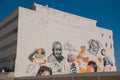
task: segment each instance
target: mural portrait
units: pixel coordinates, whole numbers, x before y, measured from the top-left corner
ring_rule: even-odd
[[[35,65],[39,65],[40,66],[44,64],[46,64],[45,54],[45,50],[42,48],[40,48],[38,49],[29,56],[29,60],[35,64]]]
[[[57,73],[56,72],[61,73],[64,72],[62,73],[66,72],[67,68],[66,64],[66,60],[65,60],[64,56],[62,56],[63,51],[62,48],[62,44],[61,43],[56,41],[56,42],[53,43],[52,48],[52,53],[48,56],[47,60],[49,64],[53,71],[53,73]]]
[[[101,55],[103,55],[103,63],[104,69],[103,67],[104,72],[106,72],[111,71],[113,66],[113,62],[112,62],[110,57],[108,56],[107,55],[106,50],[104,49],[101,50]]]
[[[97,66],[97,71],[99,72],[103,72],[103,56],[97,56],[97,61],[98,59]]]
[[[93,39],[92,39],[88,42],[89,44],[89,50],[88,48],[89,53],[94,54],[92,55],[97,55],[98,52],[102,45],[97,41]]]
[[[76,56],[71,53],[72,54],[68,54],[68,56],[67,60],[70,65],[70,71],[68,72],[73,73],[77,73],[76,60]]]
[[[86,72],[97,72],[97,65],[95,61],[89,61],[87,65]]]
[[[46,66],[41,66],[38,71],[36,76],[48,76],[52,75],[52,69],[50,67]]]
[[[29,64],[27,68],[26,74],[30,76],[34,76],[36,74],[35,67],[36,69],[35,65],[31,64]]]
[[[79,67],[79,71],[80,73],[85,72],[86,72],[87,62],[88,64],[89,58],[86,52],[86,47],[85,46],[81,46],[80,49],[80,51],[78,55],[77,56],[77,60]]]

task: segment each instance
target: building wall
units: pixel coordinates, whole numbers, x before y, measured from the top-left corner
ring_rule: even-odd
[[[110,30],[105,29],[97,27],[96,26],[96,21],[66,13],[59,11],[54,10],[47,7],[36,5],[36,11],[27,9],[20,7],[19,10],[19,17],[18,34],[17,47],[17,51],[15,67],[15,75],[16,77],[27,76],[36,76],[39,71],[40,68],[41,70],[41,67],[46,67],[50,72],[51,70],[53,75],[59,74],[80,73],[84,72],[88,72],[88,63],[92,61],[92,68],[98,67],[97,68],[97,72],[110,71],[116,71],[114,55],[114,51],[112,35],[112,31]],[[56,44],[60,46],[59,49],[58,53],[60,52],[62,53],[62,57],[57,57],[57,58],[53,55],[55,52]],[[38,58],[38,55],[36,59],[35,55],[37,55],[37,49],[44,49],[41,51],[46,53],[45,54]],[[86,47],[84,49],[85,51],[82,56],[84,57],[79,57],[79,53],[81,52],[81,46],[82,46]],[[109,63],[107,66],[102,64],[104,64],[104,60],[102,60],[106,57],[109,57]],[[105,49],[105,53],[107,53],[107,55],[102,55],[101,52],[102,49]],[[81,68],[85,68],[82,72]],[[63,46],[61,48],[60,44],[61,45]]]
[[[15,10],[15,11],[2,21],[1,20],[0,27],[0,70],[1,70],[3,69],[9,71],[7,70],[11,71],[15,70],[13,69],[15,62],[14,64],[15,60],[16,51],[17,39],[17,32],[18,18],[17,10]]]
[[[73,25],[76,26],[74,25],[81,27],[79,26],[83,27],[81,26],[86,26],[86,28],[92,29],[89,27],[96,27],[96,22],[98,21],[90,19],[83,17],[75,15],[68,13],[58,10],[50,8],[49,8],[46,6],[42,6],[38,4],[35,4],[36,8],[36,12],[40,13],[42,15],[49,15],[46,17],[49,17],[47,18],[51,20],[51,17],[55,20],[62,22],[66,22],[67,20],[67,24]],[[60,18],[57,18],[58,17]]]

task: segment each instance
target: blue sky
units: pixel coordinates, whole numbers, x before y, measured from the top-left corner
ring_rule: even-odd
[[[97,20],[97,26],[98,26],[109,29],[113,31],[114,46],[116,62],[117,70],[120,71],[120,35],[119,37],[120,33],[120,0],[0,0],[0,21],[10,14],[11,13],[16,9],[17,9],[18,6],[22,6],[27,8],[34,3],[34,1],[39,4],[43,5],[47,5],[48,3],[48,6],[56,9],[60,10],[77,15],[85,17],[92,19]]]

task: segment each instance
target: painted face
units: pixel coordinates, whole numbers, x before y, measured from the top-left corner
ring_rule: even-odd
[[[27,74],[28,72],[28,74],[33,76],[34,74],[35,76],[35,66],[33,65],[29,65],[28,68]]]
[[[75,55],[71,55],[72,57],[72,61],[75,61],[76,60],[76,56]]]
[[[98,53],[99,49],[99,43],[97,41],[93,40],[90,40],[92,41],[88,44],[90,45],[89,48],[90,53],[94,54],[95,55]]]
[[[112,67],[110,64],[108,66],[107,64],[104,68],[104,71],[107,72],[111,71]]]
[[[94,70],[92,66],[88,65],[87,68],[87,72],[94,72]]]
[[[56,57],[60,57],[62,54],[62,50],[61,45],[57,44],[54,48],[54,53]]]
[[[97,41],[92,41],[92,43],[91,43],[93,47],[92,48],[93,51],[96,52],[98,51],[99,47],[96,42]]]
[[[49,71],[45,71],[43,72],[42,72],[41,76],[46,76],[50,75],[50,72]]]
[[[81,46],[81,52],[84,53],[85,51],[85,46]]]
[[[38,51],[38,55],[41,55],[42,51],[42,48],[39,48]]]

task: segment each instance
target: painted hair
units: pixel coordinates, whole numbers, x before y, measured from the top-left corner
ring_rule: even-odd
[[[97,73],[97,67],[96,62],[92,61],[90,61],[89,60],[88,65],[93,67],[95,73],[96,71]]]
[[[31,62],[32,61],[32,57],[35,56],[33,55],[37,53],[38,49],[36,50],[32,53],[31,53],[28,58]],[[45,55],[45,50],[42,48],[41,47],[42,51],[42,55]]]
[[[38,71],[36,76],[41,76],[41,74],[45,71],[49,71],[50,75],[52,75],[52,69],[49,67],[45,66],[41,66]]]
[[[42,49],[42,55],[45,55],[45,50],[42,48],[38,48],[41,49]],[[38,49],[37,49],[36,54],[38,50]]]
[[[54,42],[52,46],[52,50],[55,50],[53,49],[57,46],[55,45],[60,45],[62,49],[62,44],[60,42],[56,41],[57,42]]]
[[[103,51],[105,51],[105,49],[102,49],[101,51],[101,55],[103,55],[104,57]]]
[[[80,48],[86,48],[83,44]]]

